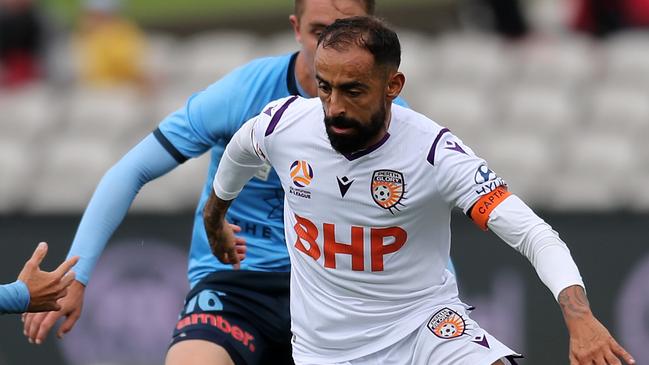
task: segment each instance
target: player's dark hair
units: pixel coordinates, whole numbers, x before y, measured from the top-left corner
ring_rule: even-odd
[[[352,45],[365,49],[373,55],[375,64],[379,66],[391,66],[398,69],[401,58],[401,47],[397,34],[386,26],[384,22],[377,18],[372,16],[359,16],[342,19],[338,19],[333,23],[325,28],[318,39],[318,47],[328,48],[332,48],[336,50],[343,50]]]
[[[373,15],[375,11],[375,1],[373,0],[355,0],[361,3],[362,3],[365,8],[367,14],[369,15]],[[304,2],[309,0],[295,0],[294,3],[294,14],[299,18],[301,17],[304,11]]]

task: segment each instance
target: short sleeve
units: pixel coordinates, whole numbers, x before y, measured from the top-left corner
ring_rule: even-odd
[[[254,107],[260,95],[258,89],[264,86],[263,82],[257,79],[259,75],[267,71],[263,62],[257,61],[241,67],[233,71],[204,90],[194,94],[188,99],[185,105],[165,118],[159,125],[159,130],[180,153],[187,158],[197,157],[205,152],[218,143],[225,145],[244,122],[260,111]]]

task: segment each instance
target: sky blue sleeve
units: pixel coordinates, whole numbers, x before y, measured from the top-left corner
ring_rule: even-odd
[[[400,96],[395,99],[394,99],[393,103],[407,108],[411,108],[410,107],[406,101],[401,97]]]
[[[29,291],[25,283],[19,280],[13,283],[0,286],[0,314],[13,313],[22,313],[26,311],[28,307],[30,299]]]
[[[219,142],[225,145],[239,128],[247,119],[256,94],[255,86],[260,82],[264,68],[257,62],[252,62],[233,71],[208,87],[204,90],[191,96],[183,107],[165,118],[159,125],[159,130],[185,158],[193,158],[201,155]],[[253,110],[253,115],[260,111]]]
[[[104,175],[97,187],[83,215],[67,258],[78,255],[80,259],[73,269],[76,275],[76,279],[87,286],[90,275],[106,244],[125,216],[136,195],[144,184],[170,171],[180,164],[165,148],[154,135],[150,134],[131,150]]]

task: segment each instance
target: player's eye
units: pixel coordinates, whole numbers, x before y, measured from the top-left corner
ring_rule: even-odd
[[[325,93],[329,93],[330,91],[331,90],[329,85],[322,82],[319,82],[318,85],[319,90],[320,90]]]
[[[354,98],[359,96],[363,93],[362,92],[355,90],[350,90],[346,92],[350,97]]]

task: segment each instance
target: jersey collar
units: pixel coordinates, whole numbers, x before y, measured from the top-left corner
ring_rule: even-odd
[[[298,95],[302,96],[299,91],[299,87],[295,75],[295,65],[297,57],[300,52],[295,52],[291,57],[289,63],[287,73],[287,77],[286,81],[288,90],[290,95]]]
[[[350,161],[351,161],[355,160],[372,152],[381,147],[387,141],[390,136],[389,132],[385,132],[387,133],[383,136],[383,138],[373,145],[365,149],[348,154],[342,154]]]

